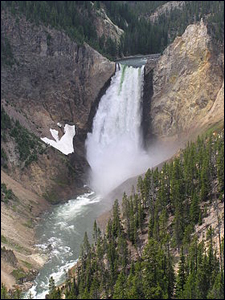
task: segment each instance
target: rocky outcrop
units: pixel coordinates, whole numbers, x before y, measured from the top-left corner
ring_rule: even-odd
[[[93,10],[94,20],[94,25],[96,29],[97,34],[99,38],[103,36],[105,37],[105,41],[109,38],[113,40],[114,42],[118,44],[120,43],[120,39],[124,32],[124,31],[115,24],[112,21],[107,15],[104,9],[102,8],[101,8],[97,10]]]
[[[16,285],[16,280],[12,273],[15,270],[23,269],[27,273],[31,268],[36,270],[43,266],[47,259],[46,255],[42,255],[38,249],[34,247],[35,243],[35,225],[37,224],[38,216],[50,207],[49,203],[41,197],[40,197],[35,193],[29,190],[26,181],[22,184],[12,178],[12,176],[9,176],[1,169],[1,182],[7,186],[7,189],[11,189],[15,195],[15,199],[10,199],[7,203],[1,202],[1,281],[5,284],[7,288],[12,288],[15,283]]]
[[[209,112],[202,121],[202,126],[207,126],[212,125],[223,120],[224,116],[224,81],[222,85],[222,86],[218,93],[215,101],[212,107]]]
[[[150,15],[149,20],[154,23],[155,22],[157,21],[160,16],[170,14],[171,11],[175,9],[177,9],[182,10],[185,4],[185,1],[168,1],[168,2],[157,8],[154,13]]]
[[[149,117],[150,114],[151,116],[151,102],[153,94],[153,71],[156,66],[158,60],[160,56],[160,55],[155,57],[155,55],[150,56],[152,57],[148,57],[147,62],[145,66],[144,83],[143,94],[142,115],[142,124],[141,124],[143,132],[143,139],[145,144],[144,145],[147,150],[148,146],[154,142],[155,138],[152,134],[151,121]]]
[[[12,250],[8,250],[4,247],[2,248],[1,249],[1,260],[5,260],[8,263],[14,267],[17,267],[18,263],[18,261],[13,251]]]
[[[151,102],[151,123],[152,134],[159,139],[167,140],[172,138],[174,140],[179,139],[185,136],[190,136],[201,128],[204,120],[213,110],[215,119],[211,115],[210,119],[212,124],[223,118],[223,112],[216,113],[214,107],[222,107],[223,81],[223,54],[216,43],[208,33],[206,25],[201,21],[200,23],[188,26],[184,33],[181,37],[177,37],[173,43],[167,47],[154,69],[153,82],[153,96]]]

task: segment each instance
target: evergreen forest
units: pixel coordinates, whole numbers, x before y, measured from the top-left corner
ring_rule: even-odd
[[[182,153],[163,165],[161,169],[148,170],[143,178],[139,176],[137,185],[129,197],[124,193],[121,205],[115,200],[111,217],[108,222],[106,231],[103,235],[95,222],[93,228],[93,243],[91,244],[86,232],[81,247],[80,259],[73,272],[68,273],[66,282],[60,289],[55,286],[54,279],[50,278],[48,299],[60,299],[63,291],[68,299],[208,299],[224,299],[224,242],[220,234],[221,220],[219,216],[219,206],[224,200],[224,130],[202,137],[198,137],[197,141],[189,143]],[[200,242],[197,230],[208,216],[210,207],[214,209],[218,233],[209,225],[205,235]]]
[[[74,1],[1,1],[1,9],[9,8],[13,14],[19,16],[21,13],[25,15],[27,19],[38,24],[42,23],[47,26],[51,26],[59,30],[63,30],[74,40],[81,46],[85,41],[91,46],[102,54],[110,59],[114,59],[124,56],[139,54],[150,54],[162,52],[174,39],[177,35],[181,35],[189,24],[199,21],[203,18],[209,25],[213,34],[217,40],[222,41],[224,33],[224,1],[186,1],[182,10],[178,9],[171,10],[169,14],[162,14],[155,23],[149,22],[149,15],[159,6],[169,1]],[[95,16],[94,11],[104,9],[112,21],[124,31],[119,43],[115,42],[111,37],[105,38],[104,34],[99,38],[93,21]],[[2,37],[3,59],[6,55],[6,51],[11,56],[10,47],[6,37]],[[9,63],[9,56],[4,59]]]

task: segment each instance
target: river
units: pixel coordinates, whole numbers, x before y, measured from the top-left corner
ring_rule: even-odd
[[[36,237],[39,242],[36,246],[49,255],[49,259],[40,271],[34,282],[33,286],[23,297],[29,299],[29,295],[31,292],[33,299],[44,299],[48,289],[49,279],[52,275],[57,285],[63,282],[65,278],[65,270],[67,270],[75,264],[80,254],[80,245],[82,244],[85,231],[89,233],[90,242],[92,238],[92,232],[94,220],[101,214],[111,208],[111,204],[104,201],[103,202],[101,197],[96,195],[94,192],[90,192],[70,200],[64,204],[54,206],[51,212],[46,212],[42,217],[36,229]]]

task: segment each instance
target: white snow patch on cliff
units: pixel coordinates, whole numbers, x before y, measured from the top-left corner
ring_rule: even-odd
[[[54,140],[47,138],[48,137],[41,138],[41,140],[55,148],[62,152],[63,154],[67,155],[74,152],[73,142],[73,138],[75,135],[75,125],[71,125],[65,124],[64,129],[64,135],[59,140],[58,131],[54,129],[50,129],[51,134],[54,139]]]
[[[55,140],[57,143],[59,141],[58,132],[58,131],[54,129],[50,129],[51,134],[52,136]]]

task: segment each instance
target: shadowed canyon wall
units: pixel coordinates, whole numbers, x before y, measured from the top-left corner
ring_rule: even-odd
[[[99,102],[99,93],[106,88],[105,84],[109,81],[115,70],[115,64],[102,56],[88,45],[79,46],[61,31],[40,25],[31,24],[24,16],[13,17],[9,12],[2,11],[2,37],[8,40],[12,51],[14,64],[10,67],[3,66],[1,72],[2,85],[1,89],[2,103],[7,113],[14,118],[19,120],[22,125],[39,137],[45,137],[52,138],[49,129],[59,130],[59,136],[62,137],[64,124],[76,125],[76,132],[74,143],[75,153],[63,158],[69,161],[76,174],[71,185],[74,194],[74,187],[81,187],[84,181],[83,175],[84,169],[87,165],[81,144],[84,142],[86,132],[90,129],[90,110],[93,117],[93,109]],[[61,168],[58,157],[62,157],[58,151],[54,151],[54,155],[49,156],[50,162],[46,171],[45,182],[39,182],[40,188],[32,188],[40,194],[40,190],[53,189],[53,182],[49,183],[52,177],[56,177],[61,173],[69,172],[67,168]],[[35,182],[37,171],[41,167],[39,162],[39,166],[33,166],[34,172],[31,167],[28,172],[33,175],[26,179]],[[53,161],[58,161],[59,168],[52,169]],[[62,129],[57,126],[58,122],[62,124]],[[40,161],[45,160],[41,156]],[[59,192],[58,197],[63,195]]]

